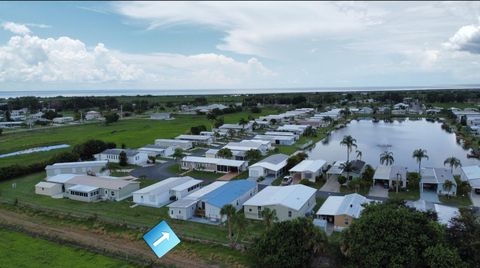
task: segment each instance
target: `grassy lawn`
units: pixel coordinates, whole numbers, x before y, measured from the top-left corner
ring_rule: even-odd
[[[467,196],[459,196],[447,198],[446,196],[440,195],[439,198],[440,202],[441,202],[445,205],[449,205],[459,207],[464,207],[472,205],[472,203],[469,197]]]
[[[58,267],[89,267],[93,265],[97,267],[135,267],[135,266],[119,260],[96,254],[83,250],[57,244],[49,241],[31,237],[22,233],[12,232],[0,229],[0,253],[1,267],[47,267],[51,268]]]
[[[166,121],[162,121],[139,119],[122,120],[113,124],[107,126],[102,123],[98,123],[79,125],[74,125],[62,127],[14,133],[6,133],[0,137],[0,154],[42,146],[61,144],[68,144],[72,146],[90,139],[99,139],[108,142],[114,142],[119,146],[123,143],[129,148],[136,148],[144,145],[153,143],[156,138],[173,138],[181,134],[187,133],[192,126],[204,125],[211,129],[212,122],[206,119],[206,115],[175,115],[176,120]],[[71,150],[68,148],[44,152],[40,152],[26,155],[3,158],[0,162],[0,167],[18,163],[29,163],[36,162],[47,159],[58,152]],[[249,112],[240,112],[236,113],[223,115],[225,123],[236,123],[242,118],[248,119]],[[255,117],[276,112],[272,109],[263,109],[261,114],[251,114]]]
[[[322,198],[316,198],[316,204],[314,208],[313,209],[313,213],[316,213],[321,206],[322,206],[326,199]]]
[[[395,191],[390,191],[389,194],[389,198],[395,198],[403,200],[417,200],[420,198],[420,194],[418,188],[417,190],[413,190],[409,189],[408,191],[399,191],[398,195]]]
[[[215,180],[224,175],[223,173],[218,173],[203,171],[193,170],[183,175],[199,179],[208,179]]]
[[[369,189],[365,188],[361,188],[357,191],[346,186],[341,185],[340,189],[340,193],[349,194],[353,193],[357,193],[361,195],[368,195]]]

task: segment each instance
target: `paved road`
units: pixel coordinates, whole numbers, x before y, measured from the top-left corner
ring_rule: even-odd
[[[138,178],[144,176],[149,179],[162,180],[163,180],[170,177],[176,176],[178,174],[171,173],[168,168],[177,163],[176,162],[172,160],[164,163],[146,167],[142,167],[134,170],[129,174],[131,175]]]
[[[422,199],[429,202],[436,203],[440,203],[437,193],[432,191],[421,191],[420,194],[420,199]]]

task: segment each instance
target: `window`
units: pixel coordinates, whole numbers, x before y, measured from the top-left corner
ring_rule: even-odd
[[[171,215],[173,215],[173,210],[169,211],[171,212]]]
[[[253,211],[251,210],[253,209],[249,208],[249,212]]]
[[[111,195],[114,196],[115,195],[114,191],[111,191]]]
[[[288,217],[292,217],[292,212],[290,211],[288,211]]]
[[[348,225],[349,223],[348,219],[345,219],[344,222],[345,225]]]
[[[181,210],[180,211],[179,209],[178,214],[181,214]]]

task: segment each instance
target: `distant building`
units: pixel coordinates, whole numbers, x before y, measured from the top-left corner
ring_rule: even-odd
[[[284,221],[306,216],[312,211],[316,203],[316,189],[300,184],[295,185],[283,186],[268,186],[244,203],[244,209],[245,217],[250,219],[261,220],[263,219],[262,215],[262,211],[266,209],[274,210],[279,221]]]
[[[212,172],[227,173],[231,172],[240,173],[248,169],[248,162],[246,161],[234,160],[217,158],[201,157],[191,156],[187,156],[182,159],[181,164],[181,168],[184,170],[198,170]]]
[[[107,167],[108,161],[84,161],[82,162],[72,162],[56,163],[51,165],[47,165],[45,169],[46,171],[47,177],[49,177],[61,174],[81,174],[97,176],[109,176],[109,170]]]
[[[192,148],[193,148],[193,143],[190,141],[185,140],[169,139],[156,139],[155,141],[155,145],[161,146],[164,147],[169,147],[180,148],[184,150],[188,150]]]
[[[139,152],[138,150],[130,149],[108,149],[98,154],[94,155],[96,159],[100,161],[104,160],[115,163],[119,163],[120,161],[120,154],[121,152],[125,152],[127,157],[127,163],[133,165],[141,165],[145,164],[148,160],[148,155],[145,153]]]
[[[100,112],[94,111],[88,111],[85,115],[85,120],[89,121],[92,120],[97,120],[101,118],[102,118],[102,116]]]
[[[309,125],[284,125],[277,128],[277,131],[290,132],[294,133],[298,135],[302,135],[305,131],[307,128],[312,127]]]
[[[164,113],[154,113],[150,115],[150,119],[157,120],[166,120],[171,118],[171,113],[166,112]]]
[[[59,117],[53,118],[52,122],[56,124],[64,124],[69,123],[74,121],[74,118],[72,117],[68,117],[68,116],[66,117]]]
[[[168,157],[174,154],[175,148],[176,147],[170,146],[164,146],[152,144],[148,144],[136,150],[141,153],[144,153],[151,157]]]
[[[175,138],[175,139],[179,140],[188,141],[192,142],[194,146],[205,145],[209,145],[213,143],[214,142],[214,138],[213,136],[197,135],[180,135]]]
[[[289,146],[295,144],[295,138],[294,136],[276,135],[257,135],[252,139],[256,140],[260,140],[269,141],[273,143],[274,144],[281,145],[285,145]]]
[[[226,133],[230,130],[232,130],[236,132],[241,132],[239,131],[243,130],[247,132],[251,132],[253,130],[252,125],[254,125],[250,122],[248,122],[248,123],[244,125],[236,124],[224,124],[218,128],[219,131],[225,133]]]

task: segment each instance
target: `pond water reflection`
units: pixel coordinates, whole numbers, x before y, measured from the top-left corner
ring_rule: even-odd
[[[406,119],[401,121],[395,120],[389,123],[383,121],[377,122],[370,120],[355,120],[350,123],[344,128],[333,131],[327,139],[319,142],[313,147],[309,153],[310,159],[324,159],[328,161],[346,160],[346,147],[339,145],[345,135],[350,135],[357,140],[358,150],[362,151],[362,159],[375,168],[379,163],[379,156],[383,151],[388,150],[393,152],[395,160],[395,164],[400,165],[407,166],[411,172],[418,169],[418,165],[412,157],[413,151],[418,148],[426,149],[429,159],[422,161],[422,166],[427,167],[444,167],[443,161],[448,157],[454,156],[461,160],[463,166],[478,164],[480,163],[479,159],[467,158],[468,150],[464,150],[461,145],[456,142],[456,135],[445,131],[441,127],[441,123],[437,122],[429,122],[424,119],[420,120],[410,120]],[[356,158],[355,149],[350,156],[351,160]]]

